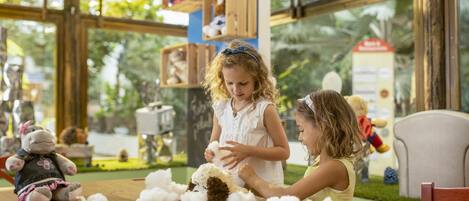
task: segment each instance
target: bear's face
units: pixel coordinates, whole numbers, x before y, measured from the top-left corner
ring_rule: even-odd
[[[25,133],[21,135],[21,147],[26,151],[30,153],[41,154],[46,154],[50,153],[55,150],[55,137],[52,133],[52,132],[46,129],[36,126],[29,126]]]

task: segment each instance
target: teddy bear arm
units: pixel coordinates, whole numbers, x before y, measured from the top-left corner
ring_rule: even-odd
[[[75,164],[73,162],[62,155],[61,154],[57,154],[57,161],[59,166],[63,173],[67,174],[68,175],[72,175],[76,174],[77,170],[77,168]]]
[[[7,170],[12,172],[16,172],[21,170],[23,168],[24,164],[24,160],[19,157],[18,155],[13,155],[15,156],[10,156],[7,160],[5,164]]]

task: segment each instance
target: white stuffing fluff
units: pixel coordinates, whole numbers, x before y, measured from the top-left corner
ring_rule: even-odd
[[[103,194],[99,193],[95,193],[97,194],[90,195],[87,199],[87,201],[108,201],[107,196],[106,198]]]
[[[171,169],[167,169],[165,170],[159,170],[151,173],[145,177],[145,183],[146,189],[151,189],[157,187],[162,188],[160,189],[170,190],[169,187],[172,182],[172,180]]]
[[[170,192],[173,192],[179,195],[181,195],[185,193],[188,187],[187,185],[175,183],[176,182],[172,182],[170,186]]]
[[[171,169],[164,170],[160,170],[150,173],[145,179],[145,189],[140,193],[140,197],[136,201],[178,201],[181,194],[185,192],[187,188],[187,185],[178,184],[172,181]]]
[[[214,153],[214,156],[212,160],[212,163],[219,167],[223,169],[223,166],[226,161],[225,162],[220,159],[230,154],[230,151],[226,150],[219,150],[220,145],[221,146],[218,141],[212,141],[206,148]],[[231,170],[228,170],[229,172],[232,176],[235,184],[239,186],[244,186],[244,181],[238,176],[237,171],[238,173],[238,169],[237,167]],[[227,145],[225,146],[229,146],[231,145]]]
[[[183,201],[207,201],[207,193],[205,192],[187,192],[182,195],[181,194],[180,200]]]
[[[139,198],[138,197],[137,201],[178,201],[179,199],[179,195],[175,193],[168,192],[160,188],[156,187],[151,189],[146,189],[141,192]]]
[[[300,201],[299,198],[298,198],[294,196],[283,196],[279,197],[271,197],[266,200],[267,201]]]
[[[213,156],[212,162],[219,167],[222,168],[224,163],[222,163],[224,162],[220,159],[230,154],[230,151],[226,150],[219,150],[220,145],[218,141],[213,141],[208,145],[207,149],[213,152],[214,154],[214,158]]]
[[[255,195],[251,192],[233,192],[235,193],[231,193],[227,199],[227,201],[256,201],[256,199]]]

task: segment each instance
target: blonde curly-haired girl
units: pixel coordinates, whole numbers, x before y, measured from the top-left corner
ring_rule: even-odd
[[[219,141],[222,150],[229,150],[229,154],[221,159],[225,163],[225,167],[237,173],[237,168],[240,163],[246,163],[252,165],[258,175],[268,181],[275,184],[283,184],[283,174],[281,162],[289,157],[289,148],[286,135],[277,112],[275,103],[278,95],[269,71],[258,51],[244,41],[234,40],[228,44],[227,48],[221,51],[214,59],[207,73],[204,85],[210,94],[214,102],[213,107],[214,111],[213,128],[210,141]],[[206,160],[211,161],[214,156],[213,152],[206,148],[205,155]]]

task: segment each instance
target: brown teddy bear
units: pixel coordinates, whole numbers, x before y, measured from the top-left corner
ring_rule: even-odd
[[[69,145],[69,146],[73,144],[86,144],[87,142],[87,135],[82,129],[75,127],[70,127],[65,129],[61,132],[60,137],[59,143]]]

